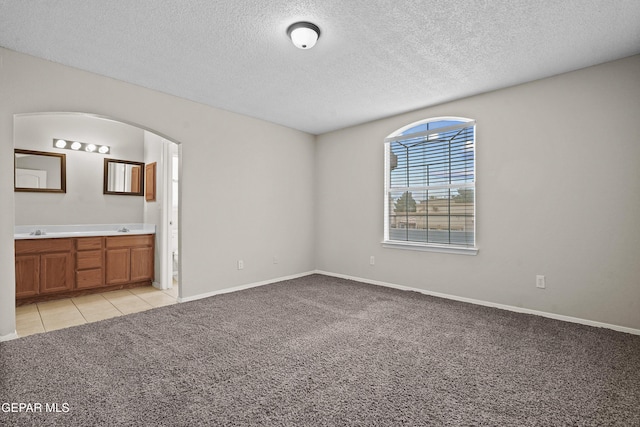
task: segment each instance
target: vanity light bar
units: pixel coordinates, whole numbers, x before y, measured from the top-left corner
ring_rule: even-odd
[[[61,149],[68,149],[74,151],[79,151],[92,152],[102,154],[110,154],[110,146],[104,145],[99,146],[91,143],[87,143],[62,139],[54,138],[53,141],[53,147]]]

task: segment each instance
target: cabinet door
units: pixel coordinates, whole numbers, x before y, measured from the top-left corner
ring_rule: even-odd
[[[60,253],[47,253],[40,256],[40,294],[72,290],[74,281],[74,274],[73,257],[71,253],[65,252]]]
[[[156,201],[156,161],[145,166],[145,201]]]
[[[40,255],[16,255],[15,260],[16,297],[17,298],[33,296],[37,295],[39,293],[40,261]]]
[[[122,248],[120,249],[110,249],[106,251],[106,284],[109,285],[126,283],[130,281],[130,249],[126,248]]]
[[[153,280],[154,264],[153,262],[154,258],[153,247],[136,247],[131,249],[131,282],[134,282],[148,280]]]

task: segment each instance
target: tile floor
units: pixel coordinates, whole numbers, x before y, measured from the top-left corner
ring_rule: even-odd
[[[37,303],[16,307],[16,327],[18,336],[22,337],[30,335],[64,328],[146,310],[158,307],[177,303],[178,291],[177,285],[167,290],[159,290],[151,286],[142,287],[108,292],[52,301]]]

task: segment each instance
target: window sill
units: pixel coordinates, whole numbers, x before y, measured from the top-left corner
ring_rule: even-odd
[[[383,247],[387,248],[420,251],[444,253],[467,255],[475,256],[478,252],[478,248],[474,247],[473,248],[457,246],[430,244],[422,244],[409,242],[393,241],[383,241],[381,243]]]

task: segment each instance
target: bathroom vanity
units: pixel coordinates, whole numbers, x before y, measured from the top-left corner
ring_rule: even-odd
[[[28,230],[29,227],[16,227],[15,240],[16,303],[20,305],[33,302],[64,298],[111,290],[150,285],[154,278],[154,254],[155,226],[139,224],[127,226],[49,226],[46,231],[41,229]]]

